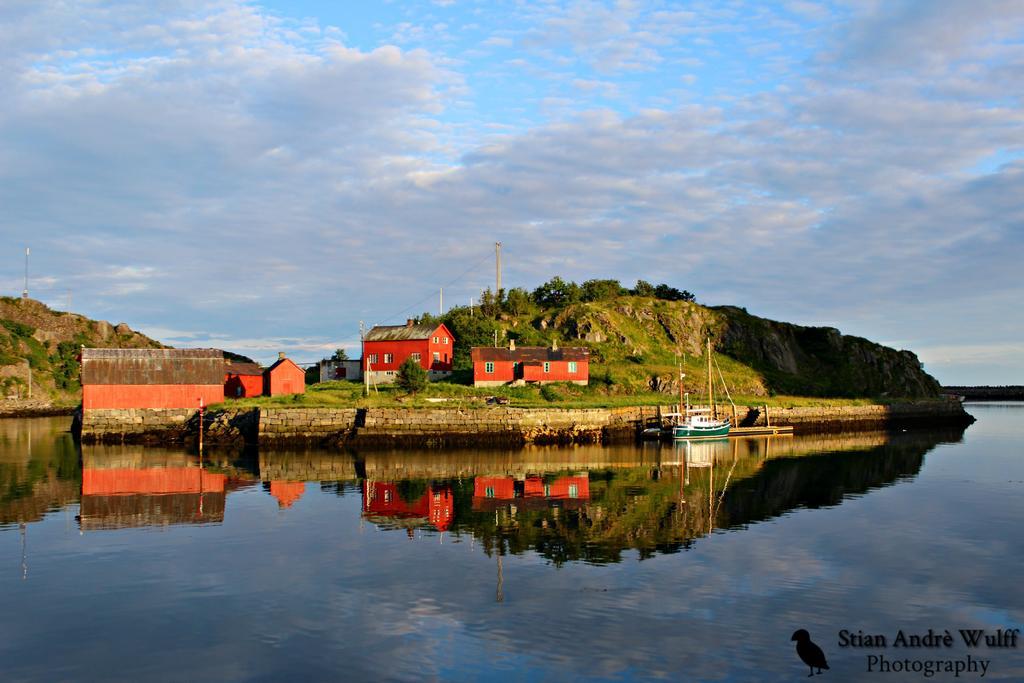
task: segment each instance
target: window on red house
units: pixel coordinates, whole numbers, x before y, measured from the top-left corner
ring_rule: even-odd
[[[385,353],[384,356],[384,362],[385,364],[389,364],[393,362],[393,354],[389,353]]]

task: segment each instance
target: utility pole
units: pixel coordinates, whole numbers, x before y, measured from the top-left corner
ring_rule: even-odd
[[[24,287],[22,296],[23,300],[29,298],[28,285],[29,259],[30,252],[30,248],[26,246],[25,251],[25,264]]]
[[[501,278],[501,242],[495,242],[496,266],[496,287],[495,294],[498,297],[502,287]]]
[[[365,330],[364,323],[361,319],[360,324],[361,354],[361,365],[363,366],[364,384],[364,395],[369,396],[369,365],[365,350]]]
[[[441,287],[439,291],[439,315],[443,315],[443,287]]]

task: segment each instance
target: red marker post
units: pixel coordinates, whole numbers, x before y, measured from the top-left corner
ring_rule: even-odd
[[[204,409],[203,397],[198,397],[199,411],[199,439],[198,446],[200,455],[202,454],[203,444]]]

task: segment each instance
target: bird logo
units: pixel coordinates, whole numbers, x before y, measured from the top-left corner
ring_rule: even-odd
[[[815,669],[817,669],[817,673],[821,674],[823,669],[828,670],[829,668],[823,651],[818,645],[811,641],[808,631],[804,629],[799,629],[793,633],[791,640],[796,642],[796,652],[802,661],[810,667],[810,672],[808,677],[815,675]]]

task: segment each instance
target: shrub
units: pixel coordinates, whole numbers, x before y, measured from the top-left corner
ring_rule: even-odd
[[[425,388],[428,380],[427,373],[417,361],[410,356],[401,365],[396,376],[396,385],[401,389],[408,393],[413,394]]]

